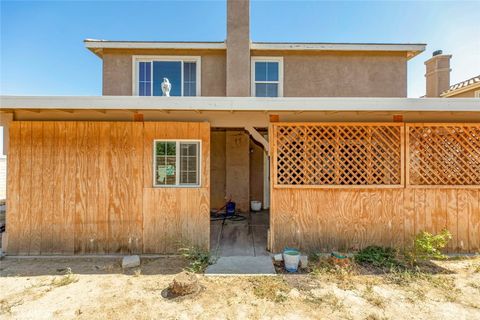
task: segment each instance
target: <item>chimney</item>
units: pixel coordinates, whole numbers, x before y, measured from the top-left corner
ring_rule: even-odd
[[[250,10],[250,0],[227,0],[227,35],[226,44],[227,48],[226,61],[226,96],[250,96],[250,30],[249,26]]]
[[[442,50],[434,51],[431,58],[425,62],[426,68],[426,97],[439,97],[442,92],[446,90],[450,87],[450,60],[452,56],[443,54]]]

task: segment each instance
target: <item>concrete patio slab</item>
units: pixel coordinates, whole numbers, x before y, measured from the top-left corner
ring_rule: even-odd
[[[272,259],[268,256],[231,256],[227,257],[220,257],[215,264],[208,266],[205,272],[205,276],[272,276],[276,274]]]

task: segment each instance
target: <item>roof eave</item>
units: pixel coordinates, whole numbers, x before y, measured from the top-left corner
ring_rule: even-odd
[[[0,96],[0,109],[6,110],[23,109],[97,109],[114,110],[118,109],[141,110],[170,110],[187,111],[191,110],[212,111],[268,111],[272,112],[293,111],[315,112],[320,111],[351,111],[368,112],[372,111],[405,112],[415,111],[428,112],[480,112],[480,100],[473,98],[453,98],[449,99],[439,98],[304,98],[266,98],[244,97],[149,97],[127,96]]]

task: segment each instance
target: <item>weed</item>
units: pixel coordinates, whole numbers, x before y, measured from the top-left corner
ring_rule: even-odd
[[[423,275],[419,270],[418,268],[411,270],[407,269],[391,268],[389,272],[385,274],[385,278],[387,283],[391,283],[400,286],[405,286],[409,285],[413,282],[418,280],[421,279],[422,275]]]
[[[440,276],[436,276],[426,275],[424,278],[434,287],[440,290],[443,294],[447,301],[451,302],[455,302],[461,292],[456,286],[454,279],[450,277]]]
[[[310,295],[305,298],[305,301],[311,303],[325,305],[330,307],[332,311],[332,313],[336,311],[341,311],[344,307],[343,301],[338,298],[334,293],[330,292],[320,296],[316,296]]]
[[[480,283],[476,282],[470,282],[468,285],[471,287],[480,291]]]
[[[283,278],[275,277],[259,277],[251,280],[253,287],[253,292],[256,297],[263,299],[265,299],[279,303],[283,302],[287,300],[287,295],[290,289],[290,288]]]
[[[430,233],[424,231],[418,234],[415,239],[411,250],[406,251],[405,256],[406,260],[410,263],[411,266],[417,265],[420,261],[424,261],[432,259],[445,259],[445,256],[441,253],[441,249],[443,249],[447,244],[452,237],[451,233],[445,229],[438,234],[434,235]]]
[[[141,274],[141,269],[139,268],[135,270],[134,271],[133,276],[136,277],[140,276]]]
[[[388,247],[372,246],[368,246],[358,252],[355,256],[355,261],[361,264],[365,264],[372,265],[379,268],[391,268],[400,264],[396,259],[396,253],[395,249]]]
[[[197,273],[202,273],[206,269],[209,264],[210,260],[210,253],[202,248],[195,246],[187,246],[179,249],[180,254],[189,261],[189,266],[185,269],[190,272]]]
[[[78,282],[78,280],[79,280],[77,276],[73,274],[71,268],[67,268],[67,271],[65,275],[60,278],[56,278],[52,279],[51,284],[51,285],[55,287],[59,287],[68,285],[72,283]]]
[[[480,273],[480,264],[478,264],[474,266],[473,272],[476,273]]]
[[[370,314],[364,319],[367,320],[386,320],[389,318],[378,316],[380,315],[374,314]]]
[[[367,284],[366,288],[363,293],[362,296],[367,301],[374,306],[383,309],[385,308],[385,299],[380,296],[374,292],[373,287],[371,284]]]
[[[12,310],[11,309],[22,304],[23,304],[24,300],[22,299],[15,300],[10,302],[5,299],[1,299],[3,300],[0,300],[0,314],[10,314]]]

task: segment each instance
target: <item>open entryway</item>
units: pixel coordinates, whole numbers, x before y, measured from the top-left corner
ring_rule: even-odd
[[[211,134],[211,213],[210,236],[210,251],[213,257],[233,257],[238,256],[249,257],[269,256],[267,249],[268,244],[269,214],[269,166],[268,153],[265,147],[267,139],[267,128],[213,128]]]

